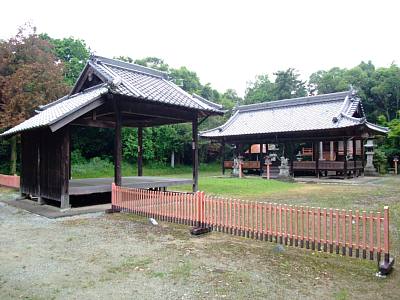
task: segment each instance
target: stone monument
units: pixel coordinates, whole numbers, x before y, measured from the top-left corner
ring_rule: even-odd
[[[288,165],[288,163],[289,159],[288,159],[283,156],[279,159],[281,160],[281,165],[277,168],[279,168],[279,173],[278,177],[283,179],[288,178],[290,178],[290,169]]]
[[[367,176],[377,176],[379,175],[376,170],[376,169],[373,164],[373,160],[374,150],[373,152],[374,145],[373,140],[369,139],[364,146],[365,148],[365,153],[367,157],[366,166],[365,164],[364,171],[364,175]]]
[[[232,169],[232,176],[235,177],[242,177],[243,173],[242,172],[243,157],[241,156],[234,158]]]

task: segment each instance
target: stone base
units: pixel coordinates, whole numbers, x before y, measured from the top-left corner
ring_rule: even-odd
[[[368,167],[364,168],[364,176],[379,176],[379,174],[374,167]]]
[[[392,257],[390,257],[389,260],[381,262],[379,265],[379,271],[380,275],[386,276],[387,275],[392,271],[394,263],[394,258]]]
[[[199,235],[204,234],[210,232],[211,232],[211,228],[209,227],[203,227],[199,226],[201,227],[195,227],[191,229],[190,230],[191,235]]]
[[[279,175],[277,176],[282,177],[290,177],[290,174],[289,167],[284,167],[280,166],[278,167],[279,169]]]

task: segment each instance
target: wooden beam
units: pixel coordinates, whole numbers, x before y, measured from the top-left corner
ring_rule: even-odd
[[[156,118],[160,118],[168,120],[174,120],[183,121],[187,121],[186,119],[172,116],[164,115],[156,114],[158,113],[153,114],[151,111],[147,113],[143,113],[128,111],[123,111],[120,113],[127,115],[137,116],[146,117]]]
[[[115,122],[107,121],[96,120],[82,119],[78,119],[69,124],[72,124],[70,125],[85,126],[89,127],[106,128],[115,128]]]
[[[138,127],[138,159],[137,163],[138,171],[138,176],[143,176],[143,129],[142,127]]]
[[[115,119],[115,127],[114,148],[114,181],[116,185],[121,186],[122,182],[121,168],[122,154],[121,130],[122,125],[121,114],[116,99],[113,99],[114,103]]]
[[[192,168],[193,172],[193,189],[192,187],[193,192],[197,192],[198,190],[198,170],[199,166],[198,153],[198,128],[197,115],[192,121],[192,158],[193,164]]]
[[[68,124],[72,122],[83,115],[91,111],[104,104],[105,100],[101,95],[97,99],[85,106],[78,109],[66,116],[60,119],[55,121],[54,123],[49,126],[52,132],[54,132]]]
[[[131,96],[127,98],[122,96],[119,98],[122,100],[120,108],[125,113],[131,113],[143,116],[156,117],[166,119],[183,120],[187,122],[192,121],[193,117],[197,117],[197,112],[188,108],[183,108],[173,107],[169,105],[165,104],[155,103],[149,103],[149,101],[139,101],[141,100],[134,101]]]

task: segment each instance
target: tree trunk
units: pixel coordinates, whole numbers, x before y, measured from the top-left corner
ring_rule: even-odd
[[[11,141],[11,149],[10,166],[10,174],[12,175],[16,174],[17,155],[17,138],[15,135],[11,138],[10,143]]]

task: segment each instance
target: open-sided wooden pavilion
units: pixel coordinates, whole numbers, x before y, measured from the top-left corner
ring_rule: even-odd
[[[91,56],[70,94],[64,97],[39,108],[36,115],[3,133],[2,137],[21,134],[21,194],[38,196],[40,201],[47,199],[59,201],[61,208],[69,207],[69,196],[111,191],[111,182],[121,185],[143,188],[160,188],[172,185],[192,183],[194,192],[198,189],[198,123],[209,116],[223,114],[220,106],[195,95],[190,95],[169,80],[168,74],[149,68],[112,59],[96,56]],[[162,178],[142,177],[143,127],[181,123],[192,122],[192,132],[193,180]],[[70,179],[71,164],[70,157],[70,126],[89,126],[115,129],[115,149],[114,154],[115,174],[114,179],[100,179],[74,180]],[[138,177],[122,178],[121,171],[122,148],[121,139],[121,130],[123,126],[138,128]]]
[[[221,143],[223,152],[226,144],[234,144],[238,155],[244,154],[248,156],[255,147],[251,145],[256,143],[260,145],[257,149],[258,161],[245,161],[244,165],[263,172],[264,164],[264,157],[276,153],[276,145],[280,148],[281,154],[290,160],[290,169],[292,174],[299,173],[312,173],[318,176],[331,173],[345,177],[362,173],[364,169],[364,141],[377,135],[385,135],[389,129],[371,123],[367,121],[360,98],[354,90],[307,97],[295,98],[249,105],[238,106],[229,120],[224,124],[216,128],[202,132],[200,136]],[[223,156],[222,170],[232,165],[231,160],[225,161]],[[279,156],[275,163],[276,169],[279,162]],[[272,145],[271,149],[266,144]]]

